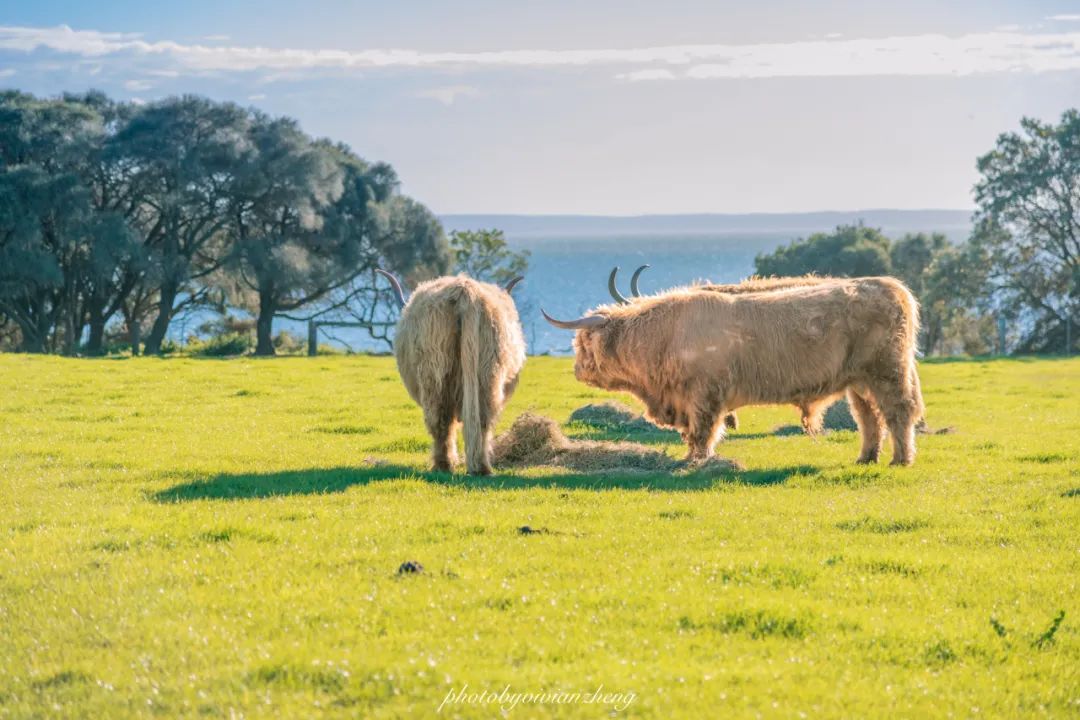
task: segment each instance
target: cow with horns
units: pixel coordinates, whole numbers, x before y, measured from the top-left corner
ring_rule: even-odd
[[[438,278],[419,284],[407,300],[398,279],[382,269],[376,271],[388,279],[401,309],[395,336],[394,349],[399,373],[411,397],[421,407],[428,432],[433,437],[433,469],[450,472],[457,461],[455,433],[458,424],[463,424],[468,474],[487,475],[492,473],[491,458],[492,427],[514,390],[525,361],[525,345],[518,315],[510,291],[524,278],[516,277],[502,287],[463,276]]]
[[[835,278],[809,275],[790,277],[751,277],[734,284],[719,284],[705,283],[692,286],[696,290],[729,294],[741,294],[771,291],[795,287],[805,287],[835,281]],[[821,431],[825,411],[839,396],[831,396],[801,406],[801,426],[807,434],[814,435]],[[617,286],[617,274],[620,268],[616,266],[611,271],[608,281],[609,293],[618,304],[629,304],[631,300],[622,295]],[[634,299],[641,297],[638,283],[640,276],[651,265],[645,264],[637,268],[632,276],[630,286],[631,294]],[[736,413],[732,412],[724,416],[725,425],[732,429],[738,429],[738,419]]]
[[[850,279],[825,279],[813,284],[745,293],[706,292],[699,288],[680,288],[624,304],[604,306],[574,321],[559,321],[544,313],[545,320],[557,327],[574,330],[575,374],[580,381],[605,389],[631,392],[646,404],[647,416],[656,423],[677,428],[689,446],[688,460],[709,458],[723,429],[720,417],[741,406],[755,404],[789,404],[812,408],[846,391],[863,440],[858,463],[877,462],[886,430],[893,436],[893,464],[909,464],[915,460],[914,426],[924,414],[915,360],[915,345],[918,328],[918,305],[908,288],[892,277]]]

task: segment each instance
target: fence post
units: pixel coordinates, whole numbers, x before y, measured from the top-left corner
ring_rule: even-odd
[[[308,320],[308,355],[313,357],[317,355],[317,323],[313,320]]]
[[[1005,355],[1006,334],[1006,321],[1003,314],[999,314],[998,319],[998,355],[1003,356]]]

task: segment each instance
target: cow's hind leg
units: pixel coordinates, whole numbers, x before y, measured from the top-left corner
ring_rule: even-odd
[[[429,410],[425,410],[425,423],[433,441],[432,459],[434,471],[452,472],[454,466],[458,461],[456,445],[456,415],[454,403],[450,402],[442,402]]]
[[[872,389],[893,440],[893,454],[892,465],[910,465],[915,461],[915,426],[922,413],[922,405],[916,391],[910,382],[892,381],[879,381],[874,383]]]
[[[877,463],[883,440],[884,419],[871,398],[861,395],[853,389],[848,389],[848,400],[855,420],[859,428],[862,441],[862,448],[856,463],[864,464]]]

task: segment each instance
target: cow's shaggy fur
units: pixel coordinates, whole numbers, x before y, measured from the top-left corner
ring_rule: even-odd
[[[455,434],[458,422],[464,426],[467,471],[475,475],[491,474],[491,430],[516,384],[525,360],[525,345],[516,308],[510,294],[497,286],[459,276],[438,278],[418,285],[403,309],[395,338],[395,354],[400,375],[410,395],[422,408],[427,428],[433,439],[433,465],[435,470],[450,471],[457,461]]]
[[[773,291],[797,287],[807,287],[833,281],[835,278],[813,275],[805,275],[790,277],[750,277],[736,284],[703,284],[694,286],[703,291],[730,294],[743,294]],[[822,402],[806,403],[799,406],[801,411],[801,425],[805,433],[815,435],[822,430],[824,414],[829,405],[836,398],[830,398]],[[725,416],[725,423],[729,428],[738,429],[737,415],[733,412]]]
[[[649,420],[681,431],[692,459],[708,458],[723,429],[719,419],[727,412],[749,404],[790,403],[803,407],[806,415],[819,416],[822,409],[846,391],[864,441],[858,462],[877,462],[886,426],[894,438],[893,464],[910,464],[915,457],[914,427],[924,412],[915,360],[919,308],[908,288],[892,277],[850,279],[825,279],[806,285],[746,293],[702,292],[702,287],[683,288],[640,299],[631,304],[603,306],[589,314],[601,316],[604,322],[578,330],[574,339],[577,379],[603,389],[629,391],[645,403]]]

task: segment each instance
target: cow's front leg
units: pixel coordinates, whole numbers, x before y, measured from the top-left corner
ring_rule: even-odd
[[[721,411],[701,410],[691,416],[688,430],[685,436],[688,447],[688,453],[687,460],[691,462],[705,460],[713,456],[713,448],[719,438],[724,433],[723,424],[719,421],[723,415]]]

